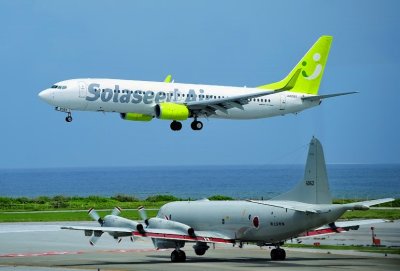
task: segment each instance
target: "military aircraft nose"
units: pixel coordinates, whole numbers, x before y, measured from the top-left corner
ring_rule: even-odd
[[[48,103],[51,103],[53,101],[53,97],[52,92],[54,90],[48,89],[42,91],[38,94],[39,98]]]

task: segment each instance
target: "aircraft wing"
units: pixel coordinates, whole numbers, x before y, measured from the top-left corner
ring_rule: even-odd
[[[136,237],[148,237],[158,239],[175,240],[179,240],[189,242],[196,242],[217,243],[235,243],[234,239],[224,234],[216,232],[210,231],[195,231],[195,235],[190,235],[187,233],[179,230],[171,229],[161,229],[145,228],[145,233],[141,233],[138,231],[133,231],[133,235]]]
[[[370,219],[368,220],[360,220],[340,221],[336,222],[325,225],[313,230],[307,231],[299,235],[297,238],[303,238],[313,236],[318,236],[346,232],[352,230],[358,230],[360,225],[374,224],[379,223],[387,222],[387,220],[379,219]]]
[[[64,226],[60,229],[73,230],[94,231],[109,232],[128,233],[132,233],[133,231],[132,229],[121,227],[112,227],[88,226]]]
[[[293,88],[295,84],[300,73],[301,69],[298,69],[293,75],[292,77],[285,86],[279,89],[264,91],[266,90],[247,94],[240,95],[228,97],[216,99],[206,100],[190,102],[186,103],[187,107],[193,112],[198,115],[209,116],[215,114],[215,111],[219,110],[227,114],[227,109],[236,108],[243,109],[243,105],[248,104],[250,99],[273,94],[289,90]]]
[[[317,95],[313,96],[303,97],[302,100],[309,101],[315,101],[323,99],[328,98],[339,96],[351,94],[357,93],[359,92],[345,92],[343,93],[338,93],[322,95]]]

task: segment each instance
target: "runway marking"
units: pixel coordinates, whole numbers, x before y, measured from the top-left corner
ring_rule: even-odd
[[[29,257],[48,256],[71,255],[73,255],[84,254],[96,252],[111,253],[130,253],[137,252],[135,253],[146,252],[157,252],[166,251],[166,249],[157,249],[151,248],[149,249],[128,249],[108,250],[86,251],[55,251],[36,253],[16,253],[4,254],[0,254],[0,258],[4,258],[23,257]]]

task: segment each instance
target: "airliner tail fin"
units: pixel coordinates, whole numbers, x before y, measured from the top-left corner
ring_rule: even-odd
[[[270,84],[264,85],[257,87],[263,89],[280,89],[287,85],[290,80],[296,72],[297,70],[301,69],[301,73],[292,89],[289,91],[308,94],[317,95],[326,64],[328,57],[333,37],[331,36],[321,36],[303,57],[287,76],[281,81]]]

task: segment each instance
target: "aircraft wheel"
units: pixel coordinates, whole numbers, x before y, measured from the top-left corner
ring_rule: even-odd
[[[277,249],[272,249],[270,253],[271,259],[272,260],[274,261],[277,260],[277,255],[278,257]]]
[[[72,122],[72,120],[73,120],[71,116],[68,116],[65,118],[66,122]]]
[[[285,260],[286,258],[286,253],[284,249],[279,249],[280,253],[279,251],[279,260]]]
[[[177,262],[179,258],[179,255],[178,251],[174,250],[171,254],[171,262]]]
[[[181,130],[182,126],[182,123],[177,121],[173,121],[170,125],[171,130],[176,131],[177,131]]]
[[[179,261],[181,262],[185,262],[186,260],[186,255],[184,251],[180,250],[178,253],[179,257]]]
[[[286,259],[286,254],[285,250],[280,248],[275,248],[277,249],[272,249],[271,252],[271,260],[275,261],[284,260]]]
[[[201,130],[203,127],[203,123],[199,121],[196,121],[196,120],[191,123],[191,128],[194,130]]]
[[[182,262],[186,261],[186,255],[184,251],[180,250],[179,251],[175,250],[171,253],[171,262]]]
[[[195,254],[199,256],[201,256],[205,254],[206,252],[206,250],[204,249],[195,249]]]

